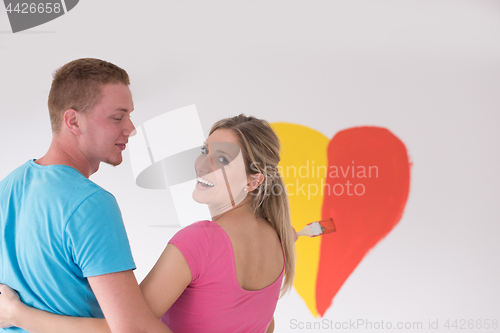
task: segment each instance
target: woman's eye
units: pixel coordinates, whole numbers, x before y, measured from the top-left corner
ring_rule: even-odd
[[[115,120],[120,121],[123,119],[121,118],[112,118]]]
[[[208,149],[206,147],[202,147],[201,149],[201,153],[204,154],[208,154]]]
[[[221,163],[226,165],[230,163],[229,162],[225,157],[220,157],[219,160]]]

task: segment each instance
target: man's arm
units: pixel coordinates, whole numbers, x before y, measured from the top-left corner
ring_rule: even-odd
[[[22,328],[27,331],[34,333],[63,333],[67,332],[80,333],[94,332],[103,333],[109,333],[110,331],[105,319],[72,317],[60,315],[29,307],[21,302],[17,293],[6,285],[0,284],[0,328],[5,328],[14,326]]]
[[[90,332],[103,333],[109,333],[111,332],[105,320],[106,319],[73,317],[60,315],[29,307],[24,305],[25,309],[20,312],[19,322],[13,322],[14,326],[22,328],[32,333],[65,333],[69,332],[76,333],[86,333]]]
[[[30,307],[21,303],[16,293],[6,286],[0,285],[0,323],[1,327],[13,326],[20,327],[32,333],[63,333],[67,332],[78,333],[86,333],[90,332],[103,333],[126,333],[130,332],[135,333],[147,332],[156,333],[173,333],[170,329],[156,318],[148,308],[132,271],[127,271],[107,274],[88,278],[89,282],[100,305],[106,319],[84,318],[58,315]]]

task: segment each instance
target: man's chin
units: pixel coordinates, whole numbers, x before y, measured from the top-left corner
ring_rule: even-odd
[[[116,160],[107,160],[103,162],[105,163],[113,166],[117,166],[121,164],[123,160],[121,157],[118,161],[118,159]]]

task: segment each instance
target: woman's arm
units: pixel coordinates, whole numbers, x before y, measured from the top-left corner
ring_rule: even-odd
[[[161,318],[182,293],[192,280],[192,276],[191,271],[184,257],[179,249],[172,244],[168,244],[162,254],[153,268],[140,285],[141,291],[148,306],[157,318]]]
[[[266,333],[273,333],[274,331],[274,316],[270,324],[269,325],[267,330]]]
[[[105,319],[89,318],[74,317],[58,315],[41,310],[29,307],[21,302],[17,293],[7,286],[0,284],[0,328],[4,328],[13,326],[22,328],[33,333],[60,333],[68,332],[83,333],[88,332],[109,333],[110,330]]]

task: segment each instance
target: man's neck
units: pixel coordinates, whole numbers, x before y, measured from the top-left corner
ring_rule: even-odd
[[[35,163],[46,166],[51,165],[66,165],[74,168],[84,175],[87,178],[98,170],[99,165],[93,167],[86,157],[80,152],[76,146],[70,143],[65,143],[63,138],[54,135],[52,142],[46,154],[42,157],[36,160]]]

